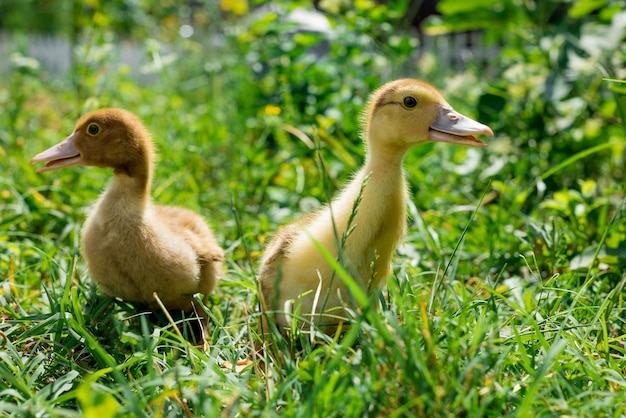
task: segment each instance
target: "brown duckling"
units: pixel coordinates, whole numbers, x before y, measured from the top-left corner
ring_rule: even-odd
[[[120,109],[102,109],[87,114],[79,119],[72,134],[63,141],[32,158],[31,163],[47,162],[36,171],[42,172],[78,165],[113,168],[113,180],[101,195],[90,212],[82,230],[82,252],[92,279],[97,283],[104,294],[128,301],[156,307],[155,292],[168,309],[190,311],[193,307],[193,294],[200,293],[206,298],[215,288],[223,269],[224,253],[207,224],[198,214],[184,208],[154,205],[150,193],[155,155],[150,135],[139,118],[130,112]]]

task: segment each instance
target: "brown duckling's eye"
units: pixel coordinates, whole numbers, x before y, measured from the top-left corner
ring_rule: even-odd
[[[410,109],[416,107],[418,103],[416,99],[415,98],[411,96],[408,96],[403,99],[403,103],[404,107]]]
[[[97,135],[100,131],[100,127],[96,124],[94,123],[90,123],[87,128],[87,132],[88,134],[93,136]]]

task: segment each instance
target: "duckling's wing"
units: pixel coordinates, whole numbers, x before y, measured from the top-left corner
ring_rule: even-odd
[[[198,264],[200,268],[201,292],[206,295],[215,289],[218,279],[222,274],[222,263],[224,260],[224,252],[218,243],[212,231],[202,217],[190,210],[178,207],[164,206],[155,206],[155,213],[160,221],[164,222],[173,231],[178,234],[181,234],[196,254]]]

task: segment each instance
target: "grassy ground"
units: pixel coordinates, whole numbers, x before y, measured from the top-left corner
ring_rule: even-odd
[[[510,87],[479,78],[470,71],[453,77],[431,74],[427,79],[440,87],[458,110],[491,125],[497,134],[486,150],[472,150],[444,144],[428,145],[412,151],[405,165],[412,191],[408,234],[394,261],[394,276],[355,313],[355,324],[342,338],[303,340],[292,353],[280,341],[260,359],[253,354],[257,308],[255,271],[264,244],[278,226],[325,202],[363,161],[357,126],[365,95],[388,79],[411,74],[403,70],[373,72],[355,82],[353,75],[317,74],[316,106],[301,108],[297,88],[285,74],[257,79],[246,66],[221,57],[219,71],[200,66],[196,71],[182,58],[144,84],[127,78],[123,69],[101,73],[87,69],[80,89],[66,80],[51,82],[44,73],[16,64],[0,85],[0,284],[0,412],[11,416],[472,416],[625,416],[626,366],[624,307],[626,220],[624,216],[624,125],[619,116],[621,96],[612,96],[606,81],[596,91],[599,110],[547,138],[536,135],[533,120],[542,108],[513,101],[494,114],[488,101]],[[206,309],[212,319],[207,351],[189,344],[162,315],[103,297],[91,282],[80,254],[79,230],[89,207],[109,180],[109,171],[81,167],[36,175],[28,160],[35,154],[68,135],[79,113],[103,106],[122,106],[142,116],[158,144],[160,159],[152,191],[156,202],[190,207],[208,218],[226,252],[226,273]],[[282,124],[293,125],[316,144],[313,149],[283,129]],[[248,358],[254,363],[241,371],[236,362]],[[335,88],[336,76],[350,89]]]

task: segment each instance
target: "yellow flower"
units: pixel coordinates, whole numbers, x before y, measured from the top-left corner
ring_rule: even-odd
[[[230,12],[236,15],[240,16],[244,15],[248,12],[249,8],[247,0],[223,0],[221,4],[221,9],[226,12]]]
[[[270,104],[266,105],[266,106],[264,111],[266,115],[280,115],[281,111],[281,108],[277,106]]]

